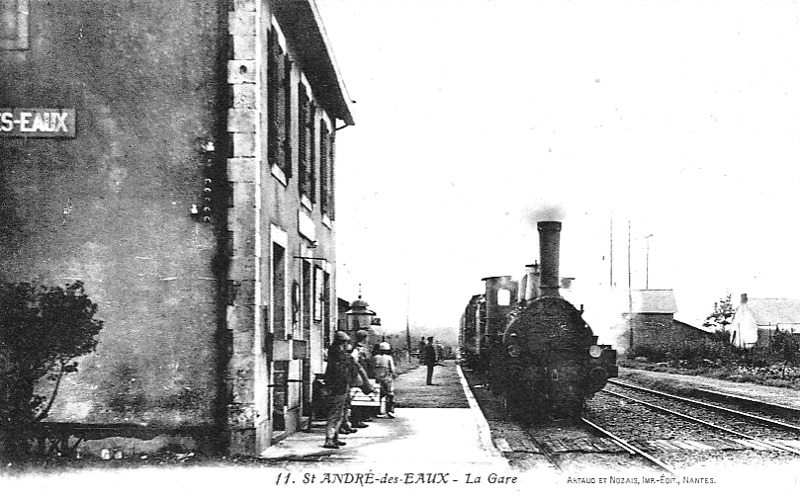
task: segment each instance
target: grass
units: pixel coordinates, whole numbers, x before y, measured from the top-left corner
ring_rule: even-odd
[[[736,382],[746,382],[769,386],[800,390],[800,367],[796,366],[785,367],[781,364],[775,364],[764,366],[755,366],[735,363],[729,364],[720,364],[708,363],[695,366],[687,365],[676,365],[665,362],[656,363],[636,360],[620,360],[620,366],[643,370],[673,374],[700,376]]]

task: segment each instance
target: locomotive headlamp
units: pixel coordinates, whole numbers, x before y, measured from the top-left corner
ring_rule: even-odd
[[[592,345],[589,349],[589,355],[593,358],[599,358],[602,354],[603,350],[604,349],[597,345]]]

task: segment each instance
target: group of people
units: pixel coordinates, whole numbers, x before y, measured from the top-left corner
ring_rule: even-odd
[[[358,387],[367,395],[374,390],[369,379],[374,379],[379,383],[381,402],[381,406],[386,408],[376,417],[394,418],[394,379],[397,374],[389,343],[383,342],[377,345],[370,359],[365,350],[366,334],[361,331],[354,333],[355,339],[342,331],[338,331],[334,336],[332,343],[328,349],[327,362],[324,379],[328,410],[325,443],[322,447],[336,449],[347,444],[338,437],[342,434],[355,433],[358,429],[367,427],[369,415],[355,407],[351,408],[351,388]],[[433,385],[432,379],[434,370],[442,356],[435,343],[433,337],[428,337],[427,342],[422,340],[420,344],[420,363],[427,366],[426,385]]]
[[[370,362],[365,350],[366,335],[360,336],[356,332],[355,345],[347,333],[340,331],[335,334],[333,341],[328,350],[327,363],[324,380],[328,401],[328,412],[324,448],[336,449],[347,444],[338,438],[340,434],[355,433],[357,429],[367,427],[368,415],[350,409],[350,395],[352,387],[359,387],[367,395],[374,390],[370,381],[371,373],[379,383],[381,398],[385,398],[385,412],[379,416],[394,418],[394,391],[393,382],[396,372],[390,345],[385,342],[380,343]]]

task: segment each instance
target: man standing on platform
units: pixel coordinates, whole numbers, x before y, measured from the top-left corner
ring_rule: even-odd
[[[437,355],[432,336],[427,338],[427,343],[422,354],[423,358],[423,362],[427,367],[427,372],[426,385],[433,385],[432,380],[433,373],[434,367],[437,362]]]
[[[324,448],[337,449],[346,443],[339,440],[338,434],[344,418],[346,409],[346,401],[350,388],[349,384],[350,370],[348,363],[348,353],[344,350],[350,339],[346,333],[340,331],[335,334],[333,342],[328,349],[327,364],[324,376],[325,384],[329,399],[329,412],[327,417],[326,434]]]
[[[382,342],[379,346],[379,354],[372,357],[375,375],[380,385],[380,397],[385,399],[385,410],[377,417],[386,417],[394,419],[394,378],[396,374],[396,370],[393,358],[391,352],[391,345],[387,342]]]

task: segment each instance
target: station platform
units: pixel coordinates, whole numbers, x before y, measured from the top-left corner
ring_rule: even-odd
[[[399,376],[395,382],[396,419],[372,418],[367,428],[360,429],[354,434],[339,436],[347,445],[338,449],[324,449],[325,421],[315,421],[310,432],[298,432],[267,448],[260,456],[266,460],[308,465],[315,463],[328,467],[338,465],[353,470],[363,468],[442,469],[456,467],[473,470],[481,469],[499,472],[507,470],[508,464],[492,443],[488,425],[467,386],[459,367],[453,362],[446,362],[434,370],[434,385],[425,385],[426,367],[417,367]]]

